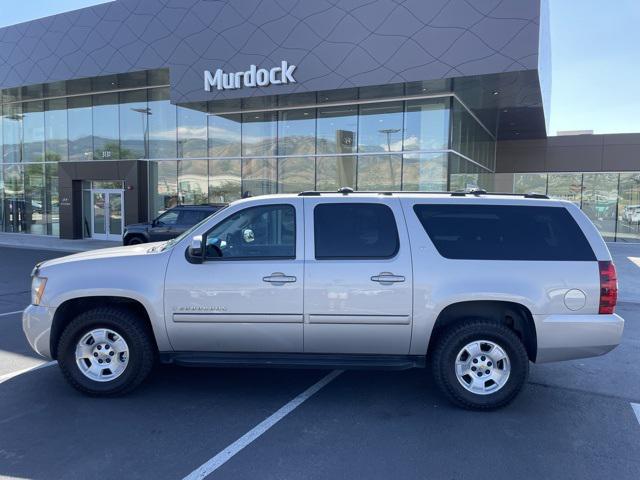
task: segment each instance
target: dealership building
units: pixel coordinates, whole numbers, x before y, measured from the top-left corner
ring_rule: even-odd
[[[99,5],[0,29],[0,98],[1,102],[0,231],[74,238],[120,239],[125,224],[149,220],[175,205],[228,202],[244,196],[313,190],[333,191],[345,186],[360,190],[449,191],[474,188],[522,193],[535,192],[576,202],[594,222],[608,241],[640,242],[640,134],[548,136],[550,58],[547,5],[544,0],[293,1],[289,0],[117,0]]]

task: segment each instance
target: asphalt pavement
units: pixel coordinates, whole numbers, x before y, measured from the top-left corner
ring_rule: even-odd
[[[347,371],[308,394],[330,371],[158,367],[147,382],[128,396],[114,399],[86,398],[67,385],[55,365],[5,378],[11,374],[45,362],[31,352],[22,334],[19,313],[29,301],[29,271],[38,260],[60,256],[61,252],[0,248],[0,316],[0,340],[0,477],[52,479],[123,478],[182,479],[202,469],[212,479],[472,479],[481,477],[496,479],[600,478],[640,479],[640,424],[631,404],[640,404],[640,373],[637,367],[640,350],[640,304],[630,286],[617,310],[627,321],[622,345],[605,357],[532,366],[526,390],[509,407],[490,413],[469,412],[452,407],[436,390],[428,370],[390,371]],[[633,285],[640,270],[628,257],[640,257],[640,247],[628,247],[617,260],[624,275],[620,285]]]

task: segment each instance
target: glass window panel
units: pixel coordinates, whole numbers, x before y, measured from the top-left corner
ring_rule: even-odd
[[[150,210],[150,218],[155,218],[157,215],[178,204],[177,169],[177,161],[153,161],[148,163],[149,179],[149,192],[151,193]]]
[[[404,131],[404,150],[435,150],[448,148],[449,118],[449,110],[448,106],[450,101],[448,98],[428,99],[407,101],[406,104]]]
[[[213,159],[209,160],[209,203],[228,203],[241,197],[241,159]]]
[[[155,70],[151,70],[147,72],[147,77],[148,85],[152,86],[155,85],[168,85],[170,81],[169,78],[169,69],[157,69]]]
[[[283,193],[297,193],[308,190],[313,190],[315,187],[315,161],[314,157],[288,157],[278,159],[278,192]]]
[[[68,94],[73,95],[87,93],[91,92],[91,78],[83,78],[79,79],[70,80],[66,81],[66,86]]]
[[[277,189],[276,178],[277,180],[277,162],[275,158],[263,159],[242,158],[242,197],[270,194],[276,193]]]
[[[389,97],[393,97],[402,96],[404,93],[404,83],[398,83],[396,84],[390,84],[374,86],[360,87],[359,90],[359,99],[373,99]]]
[[[591,220],[596,226],[605,240],[606,241],[614,241],[616,228],[616,216],[618,185],[618,179],[619,175],[616,173],[590,173],[583,176],[582,210]]]
[[[178,186],[181,203],[186,204],[202,204],[208,202],[208,160],[182,160],[178,162]]]
[[[1,162],[0,163],[0,232],[5,232],[4,217],[4,185],[3,174],[4,174]]]
[[[263,205],[244,209],[225,219],[206,234],[206,257],[215,259],[234,258],[238,259],[243,258],[251,259],[266,258],[294,258],[296,250],[295,219],[295,208],[290,205]]]
[[[51,162],[54,161],[66,161],[68,157],[67,130],[67,98],[55,99],[45,101],[44,105],[45,109],[45,161]]]
[[[22,100],[21,90],[18,86],[14,88],[10,88],[2,90],[2,102],[5,103],[18,101]]]
[[[315,113],[315,109],[301,109],[297,110],[288,110],[280,112],[278,127],[278,151],[279,155],[306,155],[315,153],[315,128],[316,124]]]
[[[401,161],[402,157],[398,154],[390,154],[386,155],[377,155],[359,156],[357,171],[358,172],[357,185],[358,190],[400,190],[401,184],[401,171],[402,165]]]
[[[519,173],[514,175],[514,193],[522,194],[533,193],[546,194],[547,186],[547,173],[529,173],[521,174]]]
[[[207,155],[207,114],[203,111],[180,106],[177,108],[178,114],[178,158],[205,158]]]
[[[452,136],[452,149],[468,157],[489,168],[493,168],[495,161],[495,141],[491,136],[462,105],[455,99],[453,100],[452,121],[453,127]]]
[[[49,163],[45,165],[45,184],[46,206],[45,210],[47,217],[47,235],[59,236],[59,203],[58,180],[58,163]]]
[[[120,141],[120,159],[136,159],[147,158],[146,148],[148,131],[148,120],[150,116],[150,111],[147,105],[147,90],[137,90],[139,91],[121,92],[119,99]]]
[[[314,240],[315,258],[321,260],[355,258],[369,259],[378,258],[382,259],[394,257],[399,247],[398,231],[393,212],[387,205],[372,203],[324,203],[316,206],[313,211],[314,219]]]
[[[241,156],[241,137],[242,127],[240,114],[227,114],[225,115],[208,115],[208,122],[209,144],[209,156],[214,157],[237,157]]]
[[[4,194],[4,223],[6,232],[23,232],[25,229],[27,212],[26,212],[24,182],[24,165],[20,164],[10,164],[4,166],[3,172]]]
[[[24,100],[37,99],[42,98],[43,94],[43,84],[36,84],[34,85],[30,85],[21,87],[21,91],[22,99]]]
[[[356,106],[342,106],[338,107],[326,107],[317,109],[317,136],[316,140],[317,152],[321,154],[348,153],[353,153],[356,151],[357,139],[357,129],[358,123]]]
[[[117,73],[112,75],[107,75],[95,77],[91,77],[91,91],[102,91],[113,90],[118,88],[118,77]]]
[[[347,156],[329,157],[317,157],[316,164],[316,189],[323,191],[336,191],[342,187],[356,188],[356,157],[348,155]]]
[[[283,95],[277,97],[278,106],[282,107],[287,106],[305,106],[312,105],[316,103],[316,92],[306,92],[304,93],[299,93],[295,94]]]
[[[25,174],[24,179],[25,197],[24,214],[24,231],[33,234],[44,235],[47,233],[46,224],[46,210],[44,164],[26,164],[24,170]]]
[[[82,190],[82,212],[83,217],[82,222],[82,232],[83,238],[90,238],[92,233],[91,234],[92,208],[92,192],[89,190]]]
[[[23,162],[40,162],[44,161],[44,110],[42,101],[32,101],[23,103]]]
[[[259,112],[257,113],[248,113],[242,115],[242,155],[247,157],[254,156],[263,156],[274,155],[276,152],[276,141],[277,131],[276,124],[277,112]]]
[[[22,104],[17,103],[15,104],[7,104],[2,107],[2,118],[3,154],[3,163],[13,163],[20,162],[22,158],[22,123],[23,117],[22,108]]]
[[[640,242],[640,173],[637,172],[633,173],[620,173],[618,214],[616,236],[616,241],[621,242]]]
[[[118,88],[134,88],[143,87],[147,85],[147,71],[139,71],[137,72],[130,72],[126,73],[118,74]]]
[[[277,106],[277,96],[266,96],[246,97],[241,100],[241,104],[243,109],[250,110],[255,110],[262,109],[273,108]]]
[[[402,189],[412,191],[447,191],[447,153],[427,153],[425,154],[404,154],[402,173],[403,171]]]
[[[44,97],[48,97],[63,96],[67,94],[67,83],[64,81],[55,82],[44,84]]]
[[[92,111],[93,125],[93,141],[94,153],[93,158],[96,160],[108,160],[120,158],[119,145],[119,126],[118,97],[118,93],[107,93],[109,94],[93,95],[93,107]]]
[[[68,138],[69,160],[74,161],[92,160],[93,155],[92,120],[91,97],[86,96],[84,97],[70,97],[68,100]]]
[[[402,151],[403,102],[383,102],[385,103],[367,104],[360,105],[359,118],[358,152],[379,152]]]
[[[342,102],[356,100],[358,99],[358,88],[348,88],[344,89],[321,91],[317,92],[317,99],[318,103]]]
[[[552,198],[567,200],[572,202],[579,206],[581,205],[582,181],[582,174],[578,173],[549,173],[548,176],[547,195]]]
[[[149,158],[160,158],[167,159],[176,157],[177,153],[176,110],[176,106],[171,104],[169,100],[169,88],[155,88],[148,91],[148,107],[149,111],[148,120],[148,140]]]

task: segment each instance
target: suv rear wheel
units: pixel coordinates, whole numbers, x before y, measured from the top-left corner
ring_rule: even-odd
[[[434,351],[432,364],[434,377],[438,386],[453,403],[468,409],[487,410],[503,407],[512,401],[522,389],[528,376],[528,357],[523,343],[513,331],[504,325],[482,320],[469,320],[449,328],[439,337]]]
[[[58,363],[65,377],[73,387],[84,393],[97,396],[113,396],[126,393],[140,384],[151,372],[155,358],[155,349],[150,334],[133,313],[124,309],[101,307],[82,313],[70,322],[61,335],[58,345]]]
[[[131,235],[125,240],[125,244],[128,245],[136,245],[140,244],[145,243],[145,239],[142,237],[138,235]]]

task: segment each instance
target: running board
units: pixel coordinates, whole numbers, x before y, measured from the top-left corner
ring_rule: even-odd
[[[381,369],[388,370],[401,370],[425,366],[425,356],[397,355],[351,355],[319,354],[233,353],[187,352],[161,352],[160,357],[161,363],[198,367],[236,367],[299,368]]]

